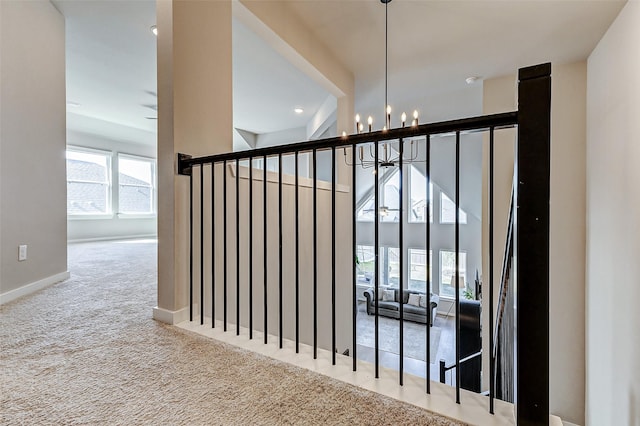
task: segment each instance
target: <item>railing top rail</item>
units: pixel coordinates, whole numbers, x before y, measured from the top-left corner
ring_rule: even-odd
[[[416,126],[392,129],[387,131],[377,131],[295,143],[261,148],[252,150],[232,152],[194,158],[186,156],[180,156],[178,169],[180,174],[188,174],[191,166],[229,161],[242,160],[267,156],[271,156],[283,153],[291,153],[350,146],[354,144],[362,144],[396,139],[455,132],[480,131],[492,128],[505,128],[515,126],[518,121],[518,111],[508,112],[426,124]]]

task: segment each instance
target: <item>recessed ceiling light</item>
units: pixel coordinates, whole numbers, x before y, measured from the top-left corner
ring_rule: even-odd
[[[476,76],[473,76],[466,78],[466,80],[465,80],[467,84],[473,84],[482,78],[480,77]]]
[[[305,111],[301,108],[298,107],[294,109],[294,112],[297,114],[301,114]]]
[[[158,34],[157,26],[155,25],[154,25],[150,27],[151,32],[155,35],[157,36]]]
[[[76,102],[74,102],[70,101],[66,103],[67,107],[74,108],[76,108],[80,106],[80,104]]]

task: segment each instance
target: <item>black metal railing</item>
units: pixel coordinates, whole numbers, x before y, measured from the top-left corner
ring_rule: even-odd
[[[458,364],[454,363],[447,365],[445,360],[441,359],[439,362],[439,379],[440,383],[446,383],[446,374],[447,372],[455,369],[458,365],[461,366],[470,361],[479,359],[482,355],[482,350],[475,353],[465,357],[460,360]]]
[[[401,174],[404,142],[420,143],[426,153],[427,213],[432,201],[430,197],[432,135],[455,134],[455,283],[460,279],[460,152],[461,134],[488,131],[490,143],[489,223],[490,227],[489,266],[490,300],[493,301],[493,172],[494,134],[496,130],[517,126],[516,194],[518,227],[513,229],[517,242],[527,238],[527,247],[518,246],[517,271],[521,275],[522,262],[531,262],[541,269],[534,274],[517,276],[517,285],[526,288],[527,299],[533,291],[547,293],[535,298],[540,303],[529,306],[528,313],[522,311],[521,289],[513,306],[503,303],[498,305],[498,321],[503,324],[504,310],[518,306],[518,381],[517,419],[524,424],[546,424],[548,420],[548,255],[548,225],[550,64],[520,70],[518,111],[326,139],[195,158],[178,154],[178,172],[189,177],[190,226],[189,244],[190,280],[189,286],[190,320],[194,321],[194,303],[199,302],[200,324],[210,312],[212,328],[219,320],[227,331],[229,302],[234,307],[236,334],[240,334],[241,324],[247,324],[249,338],[253,339],[255,330],[262,331],[265,344],[270,335],[276,335],[281,349],[285,338],[295,340],[295,349],[299,351],[302,324],[313,324],[310,342],[316,359],[319,347],[330,350],[335,364],[339,336],[343,342],[349,332],[353,370],[357,370],[357,334],[356,265],[351,260],[346,269],[337,262],[356,257],[357,238],[356,185],[357,175],[353,165],[350,174],[338,175],[336,149],[343,149],[354,160],[361,145],[373,145],[374,189],[379,187],[379,144],[392,142],[398,146],[399,156],[398,166]],[[491,347],[489,411],[494,412],[496,346],[505,345],[504,339],[494,334],[494,307],[492,301],[489,305]],[[451,367],[459,372],[462,361],[460,346],[460,293],[455,291],[455,362]],[[404,312],[399,303],[399,385],[404,383]],[[254,263],[262,267],[262,321],[255,321],[253,312],[257,311]],[[379,295],[379,221],[374,221],[374,293]],[[317,156],[330,152],[330,180],[319,185]],[[375,296],[375,377],[379,378],[379,301]],[[310,155],[312,175],[302,186],[298,162],[303,153]],[[426,392],[430,394],[430,326],[425,326]],[[295,171],[284,192],[283,158],[295,158]],[[320,312],[330,313],[330,337],[320,339],[319,320]],[[337,227],[350,222],[350,244],[337,244]],[[345,309],[351,309],[352,328],[338,323],[337,314],[343,314]],[[429,213],[425,222],[425,249],[429,253],[431,241]],[[229,287],[228,262],[235,262],[235,287]],[[253,258],[258,246],[252,242],[257,237],[263,238],[261,262]],[[402,219],[399,226],[400,264],[404,263]],[[374,190],[374,217],[379,218],[379,190]],[[267,171],[269,158],[278,158],[278,172]],[[522,375],[521,365],[541,369],[534,375]],[[302,292],[309,292],[312,306],[301,306]],[[460,374],[456,374],[455,399],[460,404]],[[260,179],[262,183],[262,204],[254,201]],[[331,223],[330,235],[319,235],[319,227]],[[221,209],[222,213],[222,240],[215,220]],[[270,327],[270,314],[277,310],[277,328]],[[277,184],[277,201],[274,206],[268,201]],[[292,285],[294,294],[293,302],[284,299]],[[293,276],[283,269],[292,262],[295,266]],[[308,269],[312,271],[310,282],[300,278]],[[348,302],[336,296],[343,293],[351,289]],[[205,308],[205,294],[210,291],[210,309]],[[318,217],[319,209],[329,207],[331,212]],[[219,277],[219,250],[222,255],[222,278]],[[330,251],[330,259],[321,263],[318,259]],[[257,159],[262,159],[262,171],[253,166]],[[222,196],[217,185],[220,172],[222,176]],[[211,205],[205,210],[205,194],[210,197]],[[245,201],[248,207],[248,216],[241,215]],[[256,235],[255,226],[260,222],[263,229]],[[276,232],[277,243],[268,242]],[[287,329],[291,321],[295,324],[293,332]],[[405,279],[400,271],[400,290]],[[215,308],[222,303],[222,316]],[[232,239],[228,234],[230,227],[234,231]],[[217,299],[222,286],[222,301]],[[310,225],[311,233],[302,234]],[[232,211],[233,223],[227,223]],[[234,201],[228,202],[229,191]],[[428,254],[427,271],[431,267]],[[431,284],[427,274],[427,290]],[[403,193],[401,178],[399,194]],[[521,393],[522,385],[529,390]]]

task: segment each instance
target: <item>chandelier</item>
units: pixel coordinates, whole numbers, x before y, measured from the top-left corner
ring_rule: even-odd
[[[393,143],[389,142],[381,143],[382,153],[379,152],[378,167],[393,167],[400,161],[400,152],[393,148]],[[353,164],[348,162],[345,148],[345,163],[350,166],[358,165],[365,169],[376,167],[375,156],[371,143],[367,146],[369,150],[367,159],[365,156],[365,150],[363,146],[359,146],[356,160]],[[408,159],[405,155],[402,159],[403,163],[410,163],[418,158],[418,150],[413,140],[410,140],[410,155]],[[404,143],[401,139],[398,143]]]
[[[403,144],[405,142],[401,139],[396,142],[388,142],[382,143],[382,154],[380,154],[376,165],[375,157],[371,145],[369,145],[369,154],[366,158],[364,147],[360,146],[357,155],[353,155],[353,162],[351,165],[347,160],[345,149],[345,162],[350,166],[358,165],[364,168],[381,167],[393,167],[400,161],[400,150],[393,149],[393,145]],[[385,123],[381,131],[385,132],[391,128],[391,115],[392,109],[388,102],[388,4],[393,0],[380,0],[385,6],[385,65],[384,88],[384,109]],[[409,158],[403,156],[402,161],[408,163],[415,161],[418,157],[418,149],[413,140],[410,141]],[[360,115],[356,113],[355,120],[355,128],[356,134],[360,134],[364,132],[364,123],[362,123]],[[411,127],[418,127],[418,111],[414,109]],[[373,128],[373,117],[369,116],[367,120],[368,132],[372,132]],[[404,111],[401,115],[401,127],[406,127],[407,115]],[[343,132],[343,138],[347,134]]]

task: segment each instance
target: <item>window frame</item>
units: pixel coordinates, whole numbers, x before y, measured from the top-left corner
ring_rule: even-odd
[[[420,224],[426,223],[426,220],[417,220],[413,219],[412,214],[412,207],[411,205],[412,201],[411,196],[413,192],[413,169],[424,178],[425,184],[428,182],[426,176],[422,176],[422,173],[414,165],[410,164],[408,176],[408,181],[409,191],[407,211],[407,223],[411,223]],[[429,219],[429,223],[433,224],[434,214],[434,186],[433,181],[429,178],[429,209],[426,213]],[[425,203],[428,201],[425,197]],[[425,206],[425,210],[427,210]]]
[[[424,266],[426,270],[427,264],[427,256],[426,249],[419,247],[408,247],[407,250],[407,255],[409,260],[408,265],[408,274],[407,287],[410,289],[412,279],[411,275],[414,263],[413,264],[412,258],[413,254],[412,251],[418,251],[425,252],[420,256],[425,256],[425,262]],[[427,276],[425,278],[425,294],[426,292],[427,282],[430,284],[429,293],[433,293],[433,272],[434,268],[433,261],[433,249],[430,249],[428,254],[429,258],[429,264],[430,268],[426,272]]]
[[[444,204],[443,197],[447,197],[445,198],[454,205],[454,215],[456,202],[450,197],[443,191],[440,191],[440,204],[439,224],[455,224],[455,216],[452,221],[444,220],[443,216],[443,212]],[[468,216],[467,212],[460,207],[458,207],[459,213],[459,224],[464,225],[468,224]]]
[[[395,256],[399,256],[399,247],[383,246],[379,246],[378,260],[379,264],[377,265],[380,282],[380,288],[398,288],[401,284],[398,279],[398,284],[389,284],[391,271],[390,270],[384,271],[383,266],[390,263],[388,259],[390,251],[395,251]],[[369,272],[371,275],[368,282],[364,281],[359,281],[359,284],[364,285],[375,286],[375,269]],[[361,247],[366,248],[370,251],[375,247],[367,244],[357,244],[356,252],[360,253]],[[393,277],[399,279],[400,271],[396,271],[397,275]],[[364,276],[366,276],[366,271],[362,271]],[[383,283],[386,277],[386,284]],[[360,274],[359,270],[358,274]]]
[[[380,183],[378,203],[380,208],[383,207],[388,207],[390,212],[391,211],[395,212],[400,210],[399,203],[397,207],[389,206],[386,198],[386,189],[392,180],[399,178],[399,168],[394,167],[392,172],[386,172],[384,173],[391,173],[384,183]],[[368,203],[374,204],[375,193],[372,190],[365,202],[360,207],[357,212],[357,222],[370,223],[374,223],[376,215],[374,213],[372,218],[367,217],[367,213],[364,213],[365,208],[370,204]],[[389,213],[383,217],[378,211],[378,217],[379,223],[398,223],[402,219],[401,217],[398,221],[386,219],[390,217]],[[401,181],[398,185],[402,185]]]
[[[439,297],[449,300],[455,300],[455,292],[453,292],[453,295],[443,294],[443,288],[451,285],[448,283],[442,282],[443,274],[442,254],[445,252],[452,253],[455,257],[455,249],[438,249],[439,257],[439,262],[438,266],[439,278],[439,292],[438,290]],[[458,290],[462,299],[462,292],[466,289],[467,281],[467,254],[466,250],[459,250],[460,257],[459,262],[465,268],[460,270],[460,275],[463,279],[465,283],[465,288]]]
[[[105,150],[84,147],[72,145],[67,145],[65,152],[65,167],[68,160],[67,156],[67,152],[71,151],[72,152],[104,156],[106,159],[106,169],[107,181],[102,183],[107,184],[106,199],[106,212],[94,213],[70,213],[67,205],[67,219],[77,220],[106,219],[110,219],[114,217],[113,204],[113,152]],[[67,189],[69,182],[86,182],[88,181],[74,180],[69,180],[68,172],[67,170],[66,175]],[[89,182],[92,183],[100,183],[98,182]],[[68,192],[67,194],[67,201],[68,199]]]
[[[118,152],[116,155],[117,172],[118,180],[117,185],[114,185],[114,190],[117,194],[117,217],[122,219],[133,218],[153,218],[157,217],[157,160],[151,157],[130,154]],[[119,180],[120,176],[120,158],[136,161],[147,162],[151,163],[151,196],[152,200],[151,207],[151,212],[143,212],[139,213],[133,212],[121,212],[120,193],[121,184]]]

